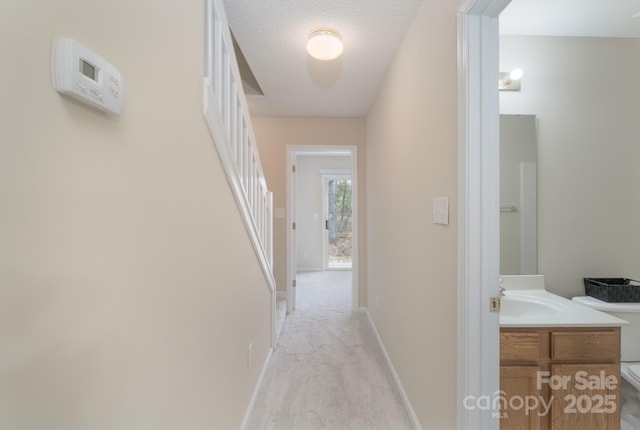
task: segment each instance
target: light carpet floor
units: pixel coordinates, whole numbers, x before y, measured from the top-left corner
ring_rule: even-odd
[[[301,430],[332,429],[393,430],[414,429],[395,386],[378,342],[365,314],[351,312],[351,272],[347,271],[301,272],[297,277],[297,309],[287,316],[275,351],[246,428],[251,429]]]

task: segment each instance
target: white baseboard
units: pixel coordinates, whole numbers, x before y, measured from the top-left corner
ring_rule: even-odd
[[[255,406],[256,399],[261,387],[262,387],[267,370],[269,366],[273,351],[270,347],[265,361],[255,388],[251,398],[240,429],[243,430],[245,429],[248,423],[249,418]]]
[[[404,405],[409,415],[411,422],[416,430],[424,430],[417,416],[405,391],[398,375],[395,369],[380,337],[376,327],[367,308],[360,307],[358,311],[366,313],[369,322],[374,332],[382,351],[393,378],[395,384],[398,390]]]

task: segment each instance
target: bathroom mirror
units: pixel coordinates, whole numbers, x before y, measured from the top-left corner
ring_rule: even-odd
[[[537,164],[536,115],[500,115],[500,257],[500,273],[505,275],[536,274],[538,270],[537,251]]]

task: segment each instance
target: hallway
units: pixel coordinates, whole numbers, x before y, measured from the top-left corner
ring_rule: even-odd
[[[248,421],[247,429],[308,430],[325,429],[387,429],[400,430],[413,428],[385,361],[383,354],[365,313],[351,313],[351,272],[347,271],[299,272],[297,279],[297,310],[288,315],[286,320],[254,409]]]

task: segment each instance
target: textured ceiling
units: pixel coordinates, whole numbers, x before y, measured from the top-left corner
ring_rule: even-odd
[[[252,115],[307,116],[349,116],[360,117],[366,114],[386,73],[388,67],[404,35],[420,4],[420,0],[223,0],[230,26],[247,61],[263,91],[265,96],[247,95]],[[312,59],[306,52],[306,44],[309,32],[318,27],[333,27],[341,33],[345,48],[343,56],[337,60],[326,62]]]
[[[500,16],[500,34],[567,36],[605,37],[640,37],[640,19],[632,16],[640,11],[640,0],[512,0],[511,4],[506,8]]]
[[[230,27],[251,69],[265,95],[247,95],[252,115],[358,117],[366,115],[400,43],[422,0],[223,0]],[[500,17],[500,33],[505,34],[612,37],[640,37],[640,18],[632,18],[640,9],[640,0],[513,0]],[[342,34],[345,50],[341,59],[323,63],[309,57],[305,49],[308,34],[312,29],[325,26],[333,27]]]

